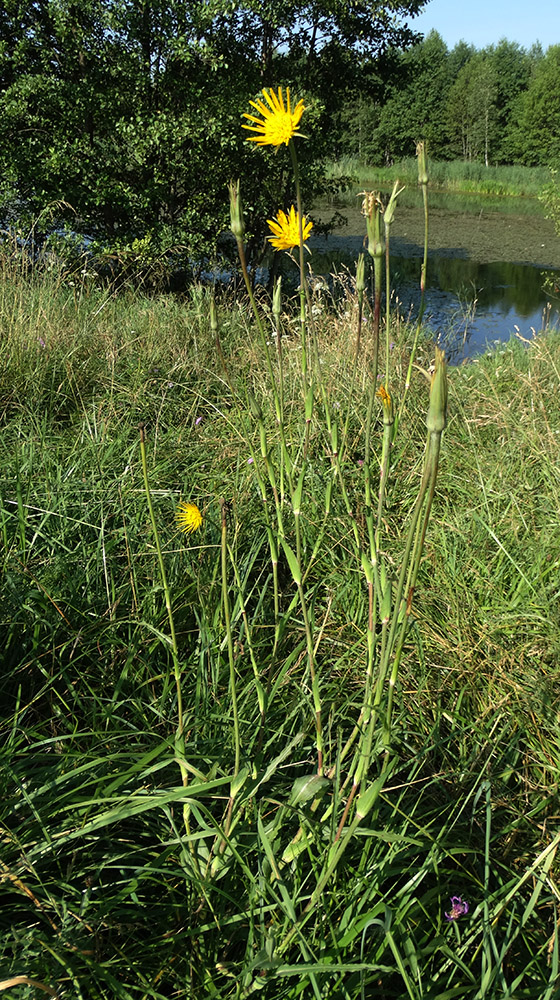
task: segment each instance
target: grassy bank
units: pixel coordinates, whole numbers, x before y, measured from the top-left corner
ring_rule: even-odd
[[[370,325],[356,360],[356,299],[352,287],[336,314],[314,308],[320,373],[311,412],[303,378],[297,328],[284,313],[281,356],[272,337],[271,371],[246,305],[226,297],[218,306],[218,347],[206,290],[195,288],[186,301],[78,290],[64,283],[4,273],[0,286],[0,357],[3,704],[1,942],[3,978],[22,977],[4,991],[9,1000],[39,996],[34,980],[53,995],[102,1000],[153,998],[385,998],[553,998],[557,983],[558,763],[560,758],[559,525],[560,337],[545,336],[526,349],[518,343],[449,373],[449,415],[434,503],[394,700],[388,769],[385,700],[372,736],[367,806],[352,827],[344,827],[353,739],[362,739],[365,676],[387,635],[371,627],[371,591],[355,554],[378,498],[368,499],[364,471],[366,415],[372,400]],[[421,344],[391,454],[380,544],[394,586],[422,474],[432,347]],[[400,326],[390,353],[391,391],[397,406],[405,394],[412,332]],[[179,532],[173,515],[181,498],[197,504],[205,520],[192,536]],[[375,400],[370,466],[378,471],[384,432],[381,405]],[[317,697],[322,713],[323,775],[317,775]],[[145,425],[150,517],[138,428]],[[286,455],[305,473],[291,493]],[[278,551],[273,526],[280,510],[287,544]],[[455,895],[468,902],[468,912],[448,921]],[[282,386],[282,421],[277,419],[271,385]],[[177,737],[180,695],[184,726]]]
[[[486,195],[536,198],[550,181],[550,171],[544,168],[517,166],[493,166],[485,167],[484,163],[459,161],[449,162],[430,162],[430,187],[435,190]],[[350,177],[358,185],[367,189],[388,188],[398,179],[409,186],[416,186],[418,174],[416,157],[409,157],[390,167],[371,167],[353,158],[345,157],[329,166],[327,173],[328,179],[335,182],[340,178]]]

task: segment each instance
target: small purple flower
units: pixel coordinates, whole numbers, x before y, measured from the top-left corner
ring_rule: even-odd
[[[451,908],[449,912],[445,912],[445,916],[448,921],[452,921],[456,920],[460,917],[467,914],[469,910],[469,906],[467,901],[463,901],[461,897],[457,896],[451,896]]]
[[[247,464],[249,465],[254,463],[254,459],[255,458],[251,457],[247,459]]]
[[[202,416],[198,416],[195,420],[195,426],[197,426],[202,422],[203,418]]]
[[[44,339],[40,336],[39,335],[38,341],[39,345],[43,348],[47,347],[46,346],[46,343]]]
[[[358,459],[357,462],[358,467],[360,467],[360,468],[364,466],[364,460],[362,459]]]

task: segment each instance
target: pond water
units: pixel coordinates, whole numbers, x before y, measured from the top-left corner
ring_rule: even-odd
[[[546,277],[560,288],[560,239],[537,201],[524,198],[498,198],[429,193],[429,249],[425,319],[453,362],[482,353],[487,347],[517,334],[529,340],[548,325],[555,325],[559,322],[560,299],[544,291]],[[414,317],[418,309],[420,266],[423,254],[424,222],[420,192],[407,190],[400,196],[391,233],[390,257],[393,291],[403,315]],[[349,268],[354,274],[356,257],[364,248],[365,221],[360,211],[361,199],[357,196],[341,204],[323,202],[315,206],[313,216],[319,221],[328,221],[336,210],[346,219],[345,224],[327,236],[312,235],[308,245],[312,251],[311,265],[315,274],[331,274],[334,270]]]

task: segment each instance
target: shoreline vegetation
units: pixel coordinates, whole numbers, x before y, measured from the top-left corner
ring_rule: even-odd
[[[547,168],[518,165],[508,166],[500,165],[487,167],[480,161],[467,162],[463,160],[449,161],[436,161],[430,160],[430,190],[454,193],[537,199],[551,180],[551,172]],[[418,174],[416,157],[407,157],[390,166],[370,166],[356,158],[345,156],[328,164],[325,175],[333,194],[342,193],[355,186],[364,187],[368,189],[379,187],[389,190],[397,179],[410,187],[416,187]]]

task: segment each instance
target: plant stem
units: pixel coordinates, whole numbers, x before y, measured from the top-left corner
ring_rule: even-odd
[[[235,750],[234,777],[238,775],[240,764],[240,736],[237,697],[235,668],[231,619],[227,573],[227,522],[225,501],[221,498],[220,502],[221,510],[221,564],[222,586],[222,596],[227,643],[230,678],[230,693],[232,705]]]

